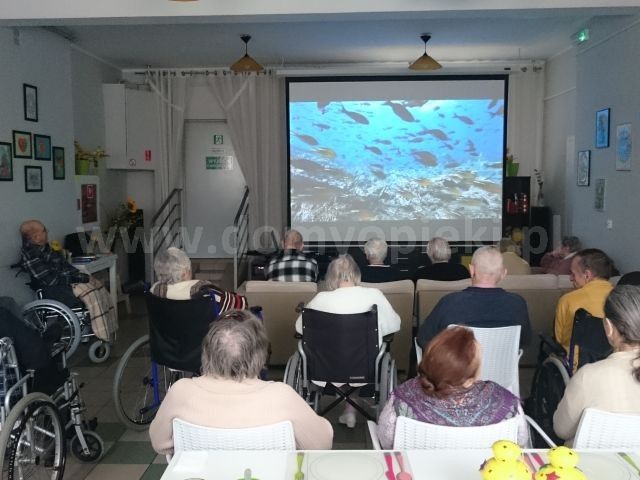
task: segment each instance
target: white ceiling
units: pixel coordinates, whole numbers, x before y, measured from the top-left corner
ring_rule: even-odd
[[[52,25],[72,35],[77,46],[123,69],[151,68],[179,68],[228,66],[243,54],[243,45],[238,35],[246,33],[254,36],[248,47],[251,55],[265,66],[285,68],[371,64],[403,68],[422,53],[421,33],[428,32],[433,36],[427,47],[428,53],[446,66],[445,70],[458,64],[501,62],[525,63],[532,60],[544,60],[571,46],[573,33],[602,16],[639,14],[640,7],[626,5],[603,8],[592,5],[573,8],[534,8],[521,9],[496,8],[481,10],[463,10],[464,5],[477,6],[477,0],[449,0],[457,5],[455,10],[420,10],[419,3],[436,5],[441,0],[372,1],[370,11],[337,12],[337,4],[353,4],[354,0],[334,1],[322,12],[294,12],[290,13],[239,15],[239,10],[225,10],[225,15],[191,15],[165,11],[155,16],[141,16],[139,12],[121,11],[117,18],[111,10],[81,17],[58,9],[55,14],[25,7],[21,13],[5,11],[0,17],[0,25],[21,27]],[[183,13],[191,5],[206,9],[205,1],[183,3],[155,0],[165,8],[177,5]],[[380,8],[381,4],[402,6],[394,10]],[[553,3],[567,7],[571,0]],[[67,7],[71,8],[76,0],[67,0]],[[251,2],[237,0],[240,6]],[[484,3],[510,3],[505,0]],[[22,0],[23,6],[34,0]]]

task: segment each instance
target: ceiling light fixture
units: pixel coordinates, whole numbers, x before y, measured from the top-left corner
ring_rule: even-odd
[[[429,34],[424,34],[420,37],[424,43],[425,47],[424,54],[411,64],[409,67],[411,70],[424,71],[436,70],[442,68],[441,64],[440,64],[426,53],[426,44],[432,36]]]
[[[242,40],[245,44],[245,55],[229,67],[233,72],[259,72],[265,70],[261,65],[248,55],[248,43],[252,37],[248,34],[244,34],[240,36]]]

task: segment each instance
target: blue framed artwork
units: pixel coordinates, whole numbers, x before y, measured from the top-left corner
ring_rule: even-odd
[[[610,108],[606,108],[596,112],[596,125],[595,148],[605,148],[609,147],[609,140],[610,118]]]

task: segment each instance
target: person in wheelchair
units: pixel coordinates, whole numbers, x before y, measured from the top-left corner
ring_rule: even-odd
[[[604,307],[604,330],[613,351],[606,359],[582,366],[571,379],[566,387],[564,394],[553,417],[553,428],[557,435],[571,445],[583,412],[588,406],[611,412],[620,413],[640,414],[640,286],[621,285],[613,289],[607,298]]]
[[[172,422],[175,417],[197,425],[222,428],[244,428],[262,426],[287,420],[292,421],[297,448],[301,450],[314,449],[330,449],[332,445],[333,429],[327,420],[317,415],[305,401],[286,383],[259,380],[258,375],[267,358],[268,342],[266,330],[261,321],[248,310],[231,310],[222,314],[211,326],[202,346],[202,376],[181,379],[171,386],[150,426],[149,433],[153,448],[160,454],[173,453]]]
[[[355,260],[348,254],[342,254],[329,264],[325,277],[326,291],[320,292],[304,307],[324,312],[339,314],[352,314],[370,310],[373,305],[377,305],[378,317],[378,329],[379,345],[382,345],[384,336],[397,332],[400,328],[401,320],[389,302],[379,289],[359,286],[361,279],[361,272]],[[339,422],[345,424],[350,428],[354,428],[356,423],[355,409],[347,402],[344,412],[339,418]],[[295,328],[298,333],[302,335],[302,314],[296,321]]]
[[[185,252],[175,247],[169,247],[168,249],[160,251],[154,261],[154,270],[158,281],[152,285],[150,291],[153,295],[163,298],[178,300],[185,300],[207,296],[211,296],[219,307],[218,314],[231,309],[247,309],[247,301],[245,297],[232,292],[227,292],[204,280],[192,279],[192,267],[191,260]]]
[[[520,400],[508,390],[491,381],[479,380],[482,357],[481,348],[472,331],[463,327],[453,327],[444,330],[435,336],[427,345],[418,368],[418,375],[400,385],[392,392],[379,417],[377,429],[382,449],[392,449],[397,417],[402,416],[427,423],[446,426],[481,426],[494,424],[521,414]],[[529,436],[527,422],[522,414],[522,422],[519,428],[518,438],[521,445],[529,444]]]

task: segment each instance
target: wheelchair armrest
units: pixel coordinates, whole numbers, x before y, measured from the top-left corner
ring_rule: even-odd
[[[295,309],[296,313],[297,313],[301,314],[303,310],[305,305],[304,302],[299,302],[296,307]]]
[[[555,339],[548,335],[544,333],[540,332],[539,335],[541,342],[541,348],[546,347],[549,351],[549,352],[557,355],[561,357],[566,357],[567,353],[562,345],[558,343]]]
[[[297,332],[294,333],[294,338],[299,340],[303,338],[302,334],[301,334]]]
[[[391,333],[384,336],[383,337],[382,341],[390,345],[392,342],[394,337],[394,333]]]

